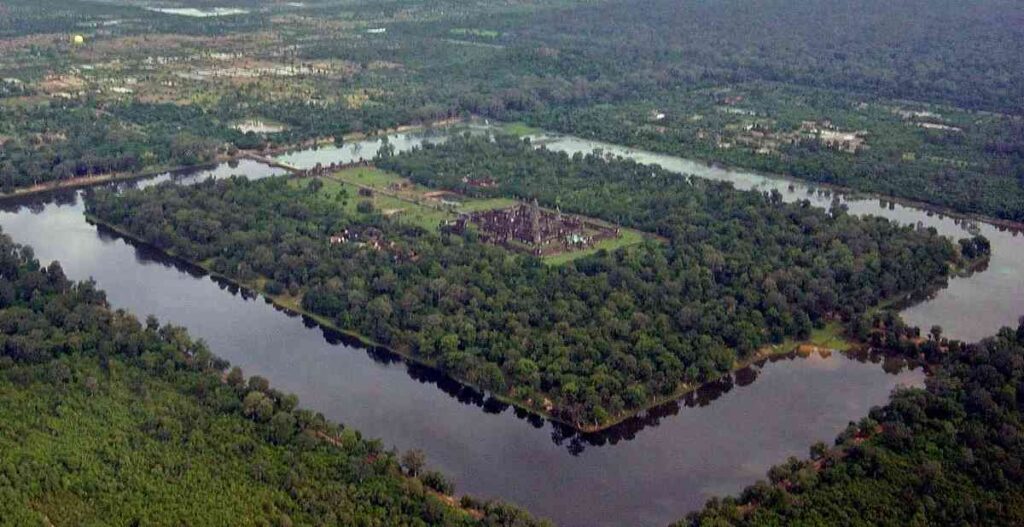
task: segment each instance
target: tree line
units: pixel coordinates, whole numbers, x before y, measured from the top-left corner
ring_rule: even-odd
[[[243,134],[208,116],[202,109],[168,104],[131,103],[99,104],[87,101],[63,103],[55,101],[33,106],[0,106],[0,133],[10,134],[0,150],[0,190],[8,192],[16,188],[82,177],[115,173],[133,173],[158,167],[172,168],[207,163],[232,148],[257,146],[260,142],[251,134]]]
[[[481,138],[453,138],[452,143],[378,161],[421,182],[459,191],[463,177],[487,176],[502,183],[491,194],[539,198],[542,203],[635,227],[665,238],[612,252],[603,251],[558,267],[481,242],[472,231],[463,236],[391,220],[373,212],[348,212],[318,185],[275,179],[252,182],[239,178],[185,187],[162,185],[144,191],[98,192],[87,201],[89,213],[162,249],[270,293],[301,300],[302,307],[347,329],[440,368],[460,379],[581,427],[602,425],[688,386],[711,380],[771,344],[805,336],[828,320],[852,318],[885,299],[923,290],[943,280],[960,256],[950,242],[931,231],[898,226],[878,218],[858,219],[841,210],[821,211],[806,203],[784,204],[780,195],[738,191],[725,184],[684,177],[657,168],[595,155],[571,157],[541,150],[507,136],[493,141]],[[330,237],[345,232],[360,234],[362,242],[330,243]]]
[[[1024,382],[1024,319],[1018,329],[1006,328],[977,344],[941,343],[941,332],[930,335],[923,345],[932,349],[937,366],[923,389],[899,389],[886,406],[873,408],[868,417],[849,425],[831,447],[822,442],[811,447],[809,460],[792,459],[769,470],[768,475],[735,497],[712,498],[703,510],[692,514],[678,526],[869,524],[874,525],[1017,525],[1024,522],[1024,422],[1021,411]],[[914,346],[905,336],[898,339],[903,347]]]
[[[508,505],[465,497],[460,511],[440,497],[453,492],[453,484],[438,472],[425,469],[423,454],[415,450],[402,455],[299,406],[296,396],[273,389],[265,378],[247,376],[215,355],[200,341],[191,339],[184,329],[111,309],[93,282],[70,282],[57,262],[42,267],[29,247],[16,245],[0,232],[0,493],[0,523],[7,525],[103,524],[364,525],[448,525],[515,526],[547,525]]]

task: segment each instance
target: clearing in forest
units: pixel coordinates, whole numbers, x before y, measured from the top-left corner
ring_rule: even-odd
[[[322,196],[339,204],[352,215],[381,213],[398,221],[412,223],[434,233],[447,229],[462,235],[471,229],[484,241],[518,252],[539,255],[547,264],[560,265],[602,249],[611,250],[640,243],[646,238],[643,233],[584,216],[566,214],[508,198],[473,198],[451,191],[434,189],[417,184],[399,175],[372,167],[356,167],[342,170],[320,179],[323,183],[320,192]],[[296,180],[296,184],[308,184],[308,180]]]

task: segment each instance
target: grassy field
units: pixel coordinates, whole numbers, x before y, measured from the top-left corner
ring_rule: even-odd
[[[519,136],[540,135],[544,133],[543,130],[529,126],[521,122],[501,123],[500,129],[505,132],[512,135]]]
[[[353,167],[333,173],[331,177],[352,183],[377,189],[386,190],[389,185],[396,183],[411,183],[406,179],[395,174],[372,167]],[[430,191],[424,187],[420,187],[425,192]]]
[[[321,197],[339,205],[348,213],[359,216],[358,207],[359,202],[371,202],[375,210],[390,215],[397,221],[415,224],[429,231],[436,231],[444,221],[454,219],[458,214],[513,207],[519,202],[509,198],[468,198],[464,196],[454,196],[448,201],[457,201],[459,205],[447,205],[436,199],[430,199],[427,195],[438,190],[415,184],[396,174],[370,167],[355,167],[336,172],[322,179],[323,185],[320,191]],[[642,243],[647,236],[637,230],[621,229],[621,237],[614,239],[604,240],[589,249],[542,257],[548,265],[561,265],[603,249],[610,251]],[[359,196],[360,188],[373,189],[373,196]],[[308,185],[310,180],[292,180],[295,185]]]
[[[488,198],[484,199],[472,199],[463,201],[459,207],[457,208],[458,212],[466,213],[507,208],[514,206],[518,203],[516,200],[505,198]]]
[[[402,221],[411,221],[429,229],[436,229],[442,221],[455,218],[457,214],[510,207],[516,204],[515,200],[503,198],[476,199],[463,196],[453,197],[448,201],[458,201],[458,206],[444,204],[438,199],[429,198],[428,194],[438,190],[415,184],[398,175],[371,167],[356,167],[343,170],[333,174],[324,181],[343,185],[351,196],[355,196],[357,200],[350,204],[353,211],[358,201],[372,201],[375,207],[380,211],[401,210],[397,217]],[[372,198],[357,195],[360,187],[373,189],[374,193]],[[328,190],[329,194],[338,190]]]
[[[620,230],[620,237],[613,239],[602,240],[593,247],[583,250],[570,252],[547,256],[543,256],[543,261],[549,265],[561,265],[575,260],[579,258],[593,254],[602,249],[610,251],[642,243],[648,237],[638,231],[624,228]]]
[[[363,214],[358,211],[358,203],[363,202],[370,202],[375,210],[390,215],[398,221],[412,223],[420,226],[427,230],[435,231],[443,221],[453,218],[455,214],[444,209],[414,203],[377,192],[371,197],[359,196],[360,186],[330,178],[322,178],[323,185],[320,191],[320,196],[324,199],[332,202],[343,208],[346,212],[357,217]],[[294,180],[293,184],[307,186],[310,180]]]
[[[807,339],[789,339],[771,348],[782,350],[787,352],[797,348],[801,345],[811,345],[827,349],[839,351],[848,351],[853,347],[853,343],[845,337],[842,323],[837,321],[828,322],[823,328],[815,328]]]

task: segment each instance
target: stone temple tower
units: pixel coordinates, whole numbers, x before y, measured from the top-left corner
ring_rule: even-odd
[[[541,218],[541,214],[538,200],[534,197],[530,211],[530,222],[532,240],[534,245],[540,245],[542,241],[540,224]]]

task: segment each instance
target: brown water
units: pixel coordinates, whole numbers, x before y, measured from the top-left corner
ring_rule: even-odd
[[[769,361],[737,373],[735,377],[603,434],[582,436],[518,412],[424,368],[407,365],[390,354],[356,346],[300,317],[286,315],[260,299],[243,293],[85,222],[79,192],[64,192],[7,203],[0,215],[0,226],[16,240],[33,246],[40,260],[60,259],[68,275],[76,279],[95,278],[114,306],[181,325],[208,342],[213,350],[248,373],[267,376],[276,387],[299,394],[303,405],[400,448],[423,448],[432,465],[455,478],[461,492],[510,500],[564,525],[663,525],[702,505],[709,496],[734,493],[764,475],[767,468],[791,455],[804,456],[814,441],[830,441],[849,421],[861,419],[873,405],[883,404],[894,386],[921,384],[924,373],[878,357],[817,356]],[[994,255],[990,268],[967,279],[956,279],[933,299],[904,313],[912,322],[928,325],[939,319],[949,332],[966,339],[985,336],[1023,312],[1019,267],[1024,264],[1020,238],[984,225],[979,228],[993,241]],[[806,189],[747,173],[717,169],[659,155],[652,159],[668,168],[720,179],[735,178],[737,186],[766,188],[776,184],[789,198],[806,197]],[[947,234],[962,235],[963,230],[952,222],[901,206],[880,207],[877,201],[849,201],[852,212],[894,215],[898,221],[926,222]],[[597,144],[562,137],[548,147],[590,149]],[[345,162],[329,148],[296,159]],[[189,174],[184,182],[233,173],[231,167],[219,167],[212,172]],[[406,134],[405,149],[425,137]],[[988,303],[983,315],[972,316],[979,303]],[[372,158],[376,142],[362,145]],[[254,175],[266,175],[263,168],[250,167]],[[831,199],[813,197],[816,204],[827,204]],[[652,154],[631,152],[643,160]]]

